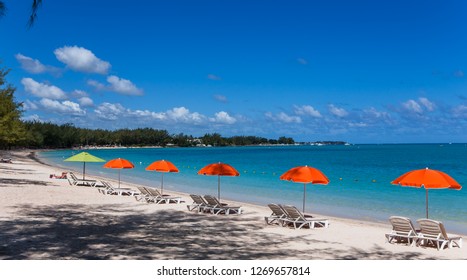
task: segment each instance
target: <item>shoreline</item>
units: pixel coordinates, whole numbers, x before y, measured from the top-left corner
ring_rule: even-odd
[[[246,212],[241,215],[218,216],[189,212],[186,207],[193,202],[187,193],[169,191],[171,195],[181,196],[185,203],[180,204],[158,205],[137,202],[134,198],[99,194],[95,188],[70,186],[67,180],[51,179],[47,175],[62,171],[61,167],[49,165],[36,158],[27,156],[33,151],[12,151],[13,164],[1,163],[0,192],[4,201],[0,213],[0,227],[5,229],[0,235],[6,242],[0,249],[0,259],[467,259],[466,247],[441,250],[386,243],[384,235],[391,230],[390,224],[326,216],[330,222],[329,228],[297,230],[265,224],[264,217],[269,216],[271,211],[267,207],[235,201],[225,201],[230,204],[243,206]],[[135,188],[136,184],[121,182],[127,186]],[[113,179],[100,177],[115,184]]]
[[[382,192],[376,191],[381,184],[363,180],[353,180],[355,174],[334,174],[332,189],[336,188],[337,192],[324,188],[320,188],[310,193],[312,197],[307,210],[316,214],[354,220],[360,220],[385,224],[389,223],[388,218],[392,215],[396,214],[409,217],[414,221],[422,216],[413,209],[423,210],[424,214],[425,205],[421,201],[419,194],[414,188],[403,190],[399,188],[392,190],[392,186],[384,185],[390,178],[382,179],[378,176],[378,182],[382,182],[384,188]],[[274,172],[278,169],[261,170],[254,167],[239,167],[242,176],[237,179],[224,182],[231,185],[223,190],[224,197],[234,201],[245,201],[249,203],[265,207],[270,203],[278,203],[295,205],[299,208],[299,202],[302,198],[302,192],[299,187],[284,184],[276,188],[276,183],[282,184]],[[209,188],[205,191],[205,186],[213,186],[212,180],[206,180],[195,175],[197,163],[178,160],[178,165],[182,174],[178,175],[176,179],[168,181],[167,190],[178,190],[185,193],[202,193],[209,192]],[[161,176],[153,176],[143,170],[140,165],[151,163],[143,158],[134,161],[135,165],[135,171],[127,172],[121,177],[128,182],[150,186],[158,185],[155,179]],[[436,216],[455,234],[467,235],[467,226],[466,221],[462,216],[454,214],[462,211],[452,212],[447,215]],[[62,168],[75,170],[78,174],[83,170],[77,164],[67,164],[61,161],[68,155],[59,152],[59,157],[49,157],[47,153],[38,155],[44,155],[44,159],[53,165],[63,166]],[[89,175],[116,178],[116,172],[100,168],[86,170]],[[398,192],[397,197],[393,195],[387,199],[388,203],[378,201],[382,195]],[[357,199],[363,198],[360,204],[355,205],[354,193],[359,194],[363,190],[368,193],[357,195]],[[243,191],[235,191],[238,186],[245,187]],[[406,192],[410,193],[412,200],[405,197]],[[441,204],[435,209],[446,210]],[[238,151],[248,151],[247,147],[238,149]],[[369,192],[375,199],[368,199]],[[276,196],[277,192],[282,192],[283,196]],[[406,201],[405,205],[400,205],[399,201]],[[177,154],[186,154],[181,149]],[[338,177],[344,177],[344,181],[339,181]],[[339,194],[339,190],[344,190],[345,194]],[[433,196],[435,206],[437,196]],[[413,201],[418,205],[407,204]],[[256,171],[259,176],[253,177]],[[462,196],[453,198],[460,200]],[[161,153],[163,158],[166,153]],[[328,192],[324,196],[323,192]]]

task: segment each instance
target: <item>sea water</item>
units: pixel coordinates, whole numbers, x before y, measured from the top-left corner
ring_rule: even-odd
[[[121,180],[160,188],[162,173],[145,171],[146,167],[154,161],[163,159],[173,162],[178,168],[180,173],[164,173],[164,189],[189,193],[218,195],[218,177],[198,175],[197,171],[209,163],[223,162],[230,164],[239,171],[240,177],[220,177],[220,185],[221,199],[236,200],[265,206],[269,203],[292,204],[302,209],[304,193],[304,184],[279,180],[279,176],[292,167],[307,165],[321,170],[331,181],[328,185],[306,184],[306,212],[364,220],[384,222],[392,215],[406,216],[414,220],[425,217],[425,189],[396,186],[389,182],[410,170],[428,168],[443,171],[451,176],[465,188],[461,190],[443,189],[429,191],[429,218],[443,221],[449,231],[467,234],[467,144],[399,144],[393,145],[308,146],[275,146],[180,148],[144,148],[94,149],[87,151],[94,155],[109,160],[120,157],[134,162],[135,168],[121,171]],[[82,171],[82,163],[62,161],[81,150],[59,150],[40,153],[41,159],[71,170]],[[118,171],[103,168],[103,163],[86,163],[86,174],[118,178]]]

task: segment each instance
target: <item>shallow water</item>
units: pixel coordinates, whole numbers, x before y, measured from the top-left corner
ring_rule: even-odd
[[[121,171],[121,180],[159,187],[161,183],[161,173],[144,171],[145,167],[154,161],[163,159],[171,161],[179,168],[180,173],[169,173],[164,175],[164,189],[190,193],[217,195],[217,177],[197,175],[197,171],[205,165],[216,162],[225,162],[235,167],[240,173],[240,177],[221,177],[221,198],[265,205],[270,202],[295,205],[302,210],[304,184],[281,181],[279,176],[292,167],[306,165],[320,169],[331,180],[327,186],[307,184],[306,189],[306,211],[328,215],[375,221],[387,221],[388,216],[395,215],[407,216],[414,220],[425,217],[425,190],[421,189],[391,185],[391,181],[408,171],[427,167],[448,173],[464,187],[467,182],[467,144],[419,144],[395,145],[311,146],[278,146],[203,148],[148,148],[126,149],[96,149],[88,152],[106,160],[121,157],[132,161],[135,165],[134,169]],[[429,218],[442,220],[450,231],[467,234],[467,193],[465,188],[459,191],[447,189],[429,191]],[[81,151],[71,150],[61,150],[40,153],[40,157],[48,162],[82,172],[82,163],[64,162],[64,159]],[[86,174],[105,176],[118,179],[118,171],[102,168],[103,163],[86,163]]]

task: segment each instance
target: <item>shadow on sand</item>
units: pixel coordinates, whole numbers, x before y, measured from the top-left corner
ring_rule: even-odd
[[[422,255],[412,252],[394,254],[375,245],[370,252],[354,248],[349,250],[321,249],[313,249],[313,244],[322,241],[301,237],[286,237],[282,235],[267,233],[261,230],[264,225],[256,219],[249,220],[245,217],[223,216],[214,216],[174,210],[162,210],[156,214],[149,214],[123,208],[119,205],[94,206],[77,204],[65,204],[50,206],[40,206],[22,205],[16,207],[16,219],[0,221],[0,259],[202,259],[283,259],[287,258],[302,259],[420,259]],[[304,246],[299,250],[291,249],[290,243],[299,240]],[[241,222],[234,221],[241,218]]]

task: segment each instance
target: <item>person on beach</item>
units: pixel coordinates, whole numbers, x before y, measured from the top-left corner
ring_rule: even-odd
[[[61,179],[67,179],[67,172],[62,172],[62,174],[60,175],[50,174],[49,178],[50,176],[50,178]]]

